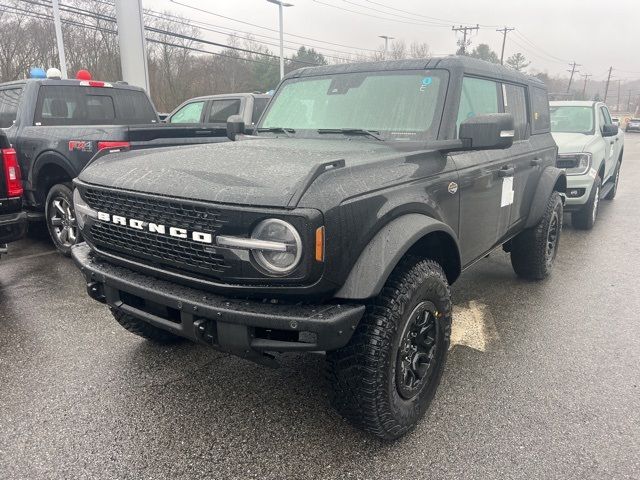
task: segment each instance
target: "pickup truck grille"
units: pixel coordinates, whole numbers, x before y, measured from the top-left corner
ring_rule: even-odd
[[[92,241],[100,248],[108,252],[123,254],[129,257],[136,258],[169,270],[186,270],[218,278],[223,277],[225,272],[232,268],[221,254],[217,253],[211,245],[132,228],[105,222],[94,222],[89,232]],[[84,199],[92,208],[102,212],[134,219],[187,229],[189,232],[217,233],[227,221],[219,209],[155,197],[139,196],[107,190],[87,188],[82,193]]]

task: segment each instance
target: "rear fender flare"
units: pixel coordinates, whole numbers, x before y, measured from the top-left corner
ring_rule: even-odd
[[[534,195],[525,228],[530,228],[537,224],[544,213],[548,200],[554,190],[564,194],[566,191],[566,175],[564,171],[555,167],[549,166],[544,169],[542,173]]]
[[[40,154],[36,159],[31,170],[29,177],[29,181],[32,186],[37,186],[38,178],[43,168],[49,165],[56,165],[66,172],[70,179],[74,179],[76,175],[75,170],[69,161],[62,155],[55,151],[47,151]]]
[[[457,263],[455,267],[446,271],[449,281],[453,282],[460,274],[460,255],[455,233],[449,226],[433,218],[420,214],[413,213],[404,215],[393,220],[383,227],[373,238],[365,248],[351,270],[345,282],[336,295],[337,298],[360,300],[376,296],[382,289],[392,271],[407,252],[422,239],[431,233],[437,232],[445,234],[450,238],[450,244],[455,246],[454,256]]]

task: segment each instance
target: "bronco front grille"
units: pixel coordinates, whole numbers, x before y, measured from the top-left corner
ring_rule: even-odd
[[[129,257],[137,258],[156,265],[174,270],[187,270],[219,278],[232,267],[226,261],[223,255],[219,254],[212,245],[131,228],[117,224],[97,221],[91,225],[89,235],[96,246],[108,252],[124,254]],[[222,228],[226,221],[221,211],[211,207],[155,197],[140,196],[105,190],[88,188],[82,192],[84,199],[93,209],[114,215],[182,228],[192,231],[204,232],[215,234]]]

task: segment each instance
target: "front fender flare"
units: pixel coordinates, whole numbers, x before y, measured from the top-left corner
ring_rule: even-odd
[[[455,246],[458,263],[457,272],[451,274],[450,282],[459,275],[460,255],[455,233],[449,226],[442,222],[421,214],[413,213],[404,215],[393,220],[383,227],[373,238],[365,248],[356,262],[342,287],[335,296],[338,298],[360,300],[376,296],[382,289],[392,271],[404,255],[420,240],[430,233],[439,232],[446,234]]]
[[[532,202],[525,228],[530,228],[537,224],[544,213],[549,198],[554,190],[562,193],[566,193],[566,175],[564,170],[550,166],[544,169],[540,177]]]

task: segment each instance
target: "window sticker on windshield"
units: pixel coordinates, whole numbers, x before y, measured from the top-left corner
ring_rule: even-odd
[[[422,92],[426,90],[426,86],[427,87],[433,83],[433,78],[431,77],[424,77],[421,82],[420,91]]]

